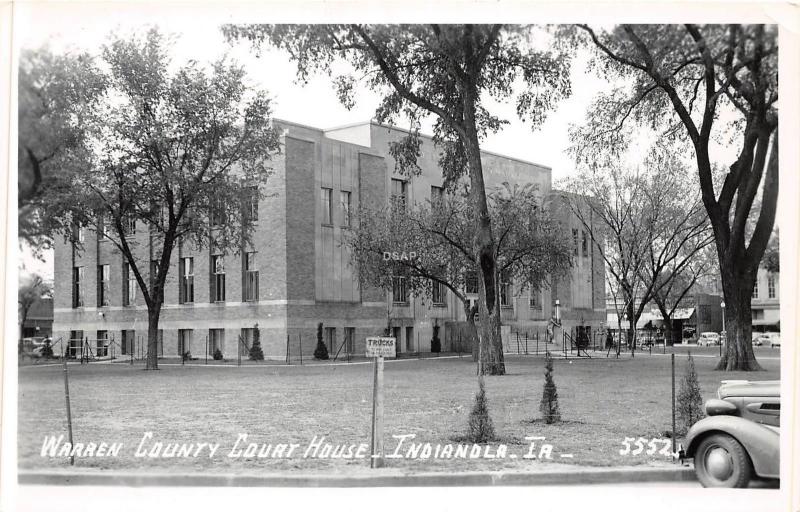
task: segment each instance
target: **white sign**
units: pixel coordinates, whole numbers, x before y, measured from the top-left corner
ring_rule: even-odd
[[[396,357],[395,337],[368,337],[366,340],[366,357]]]

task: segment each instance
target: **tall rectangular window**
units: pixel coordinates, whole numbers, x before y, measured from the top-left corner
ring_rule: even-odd
[[[134,272],[133,271],[128,261],[124,261],[122,266],[123,270],[123,306],[133,306],[136,302],[136,292],[137,284]]]
[[[335,354],[337,350],[336,341],[336,327],[325,327],[324,332],[324,339],[327,346],[330,354]]]
[[[529,305],[530,309],[540,309],[541,305],[540,294],[540,290],[532,285],[529,288]]]
[[[581,244],[582,248],[582,254],[585,258],[589,256],[588,247],[588,236],[586,231],[582,231],[582,240]]]
[[[224,329],[209,329],[208,348],[208,355],[212,356],[217,349],[224,354],[225,333]]]
[[[191,329],[180,329],[178,332],[178,354],[181,356],[191,352],[191,346],[192,342],[193,330]]]
[[[355,327],[344,327],[344,338],[345,349],[349,355],[354,352],[355,332]]]
[[[322,220],[322,224],[327,225],[332,225],[333,221],[332,200],[332,189],[323,187],[321,189],[321,200]]]
[[[504,272],[500,273],[500,305],[503,307],[508,307],[512,306],[511,300],[512,298],[512,286],[510,273]]]
[[[351,227],[351,192],[347,191],[340,191],[340,200],[343,218],[342,219],[342,227]]]
[[[72,284],[72,307],[75,308],[84,306],[83,282],[84,282],[84,267],[79,266],[77,267],[73,267]]]
[[[408,303],[408,296],[406,282],[406,278],[402,276],[394,276],[392,279],[392,299],[394,303]]]
[[[123,234],[128,237],[136,234],[136,220],[135,216],[131,215],[126,215],[122,217]]]
[[[433,305],[443,306],[446,304],[447,290],[446,286],[442,283],[438,281],[432,280],[432,301]]]
[[[758,288],[758,283],[757,279],[754,285],[752,297],[753,298],[758,298],[759,291]]]
[[[212,302],[225,302],[225,280],[224,255],[213,255],[211,262],[211,294]]]
[[[67,357],[74,358],[78,357],[81,351],[81,348],[84,342],[82,330],[74,330],[70,332],[70,338],[67,347]]]
[[[83,226],[78,222],[74,222],[72,225],[73,239],[75,242],[82,243],[85,241],[85,237],[84,230]]]
[[[135,354],[136,347],[135,338],[135,330],[122,330],[122,338],[121,349],[123,355],[130,354]]]
[[[105,264],[103,265],[98,265],[97,270],[97,307],[109,306],[110,270],[110,265]]]
[[[252,222],[258,221],[259,197],[259,191],[257,186],[251,186],[253,187],[248,187],[245,198],[244,213],[245,221]]]
[[[244,279],[243,288],[245,301],[257,301],[259,298],[259,272],[256,259],[257,252],[246,252],[244,259]]]
[[[98,241],[105,241],[107,236],[108,228],[108,224],[106,216],[102,214],[98,214],[97,221],[97,230],[96,230]]]
[[[477,272],[473,270],[468,270],[465,275],[465,290],[467,294],[479,294],[478,286],[479,288],[478,276]]]
[[[768,298],[772,299],[776,298],[776,288],[775,277],[772,273],[768,277]]]
[[[579,234],[578,229],[572,229],[573,245],[573,252],[574,256],[578,256],[579,254]]]
[[[106,357],[108,354],[108,330],[98,330],[97,335],[95,353],[96,357]]]
[[[406,189],[406,183],[404,180],[396,179],[391,179],[391,207],[396,210],[401,211],[405,211],[407,202]]]
[[[194,303],[194,268],[193,257],[184,257],[180,259],[179,272],[180,272],[179,291],[179,303]]]
[[[224,205],[220,199],[217,199],[212,202],[210,214],[210,226],[220,226],[224,224],[226,219],[225,213],[225,209]]]
[[[160,265],[158,260],[151,260],[150,265],[150,286],[152,290],[157,279],[158,274]]]

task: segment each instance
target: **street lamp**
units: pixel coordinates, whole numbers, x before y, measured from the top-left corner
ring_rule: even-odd
[[[556,321],[560,326],[560,301],[557,299],[555,302],[555,317]]]
[[[720,358],[722,355],[722,344],[727,342],[727,334],[725,326],[725,303],[723,300],[720,305],[721,305],[722,311],[722,321],[723,333],[724,339],[720,340]]]

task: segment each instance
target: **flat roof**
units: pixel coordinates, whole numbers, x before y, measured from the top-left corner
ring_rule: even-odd
[[[388,124],[380,123],[372,119],[368,121],[346,124],[321,130],[326,133],[330,131],[334,131],[368,125],[400,131],[406,133],[410,133],[410,130]],[[552,171],[552,167],[535,162],[483,149],[481,149],[481,153],[506,159],[515,161],[526,164],[535,166],[548,171]],[[426,133],[420,132],[420,135],[429,139],[433,139],[433,136]]]

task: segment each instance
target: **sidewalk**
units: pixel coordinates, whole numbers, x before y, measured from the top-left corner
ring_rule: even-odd
[[[692,467],[676,466],[666,468],[638,467],[612,468],[580,468],[542,472],[497,471],[493,472],[429,473],[404,474],[382,469],[373,473],[345,476],[308,474],[304,475],[258,474],[143,473],[112,471],[84,471],[20,470],[18,478],[19,485],[88,485],[150,487],[154,486],[213,487],[421,487],[444,486],[517,486],[615,484],[674,482],[688,482],[696,480]]]

